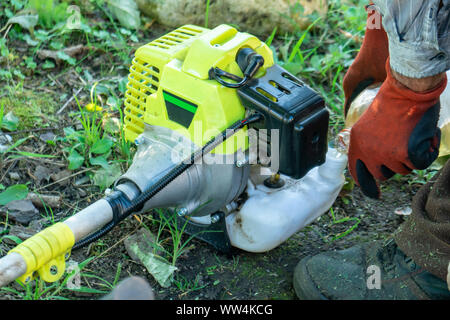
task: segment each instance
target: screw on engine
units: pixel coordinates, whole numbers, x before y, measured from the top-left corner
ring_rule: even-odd
[[[248,155],[245,156],[237,160],[235,164],[236,166],[236,167],[240,168],[245,166],[245,165],[249,163],[249,159]]]
[[[145,138],[143,136],[139,136],[139,137],[134,140],[136,141],[134,141],[136,145],[140,145],[145,143]]]
[[[178,216],[182,217],[188,214],[188,209],[184,207],[177,210],[177,212]]]
[[[211,223],[217,223],[220,219],[220,215],[216,213],[214,214],[212,214],[211,217]]]

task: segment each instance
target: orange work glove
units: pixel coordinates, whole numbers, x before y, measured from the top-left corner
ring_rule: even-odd
[[[440,130],[437,126],[439,118],[440,106],[439,98],[447,86],[447,76],[435,89],[422,93],[414,92],[401,84],[392,75],[388,58],[386,66],[387,77],[373,102],[353,127],[350,134],[349,157],[349,167],[350,173],[365,194],[370,197],[379,198],[380,194],[376,179],[383,181],[391,177],[396,173],[407,174],[413,169],[425,169],[439,156]]]
[[[356,58],[343,79],[343,87],[345,95],[345,104],[344,111],[346,115],[352,101],[367,87],[374,83],[382,82],[386,79],[385,64],[389,54],[388,38],[386,33],[382,26],[382,19],[379,13],[369,6],[366,9],[368,13],[366,32],[361,48]]]

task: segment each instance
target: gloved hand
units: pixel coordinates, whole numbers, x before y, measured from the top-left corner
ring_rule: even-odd
[[[381,15],[369,6],[366,9],[368,13],[366,32],[361,48],[355,60],[347,72],[343,80],[343,87],[345,95],[345,104],[344,111],[346,115],[352,101],[366,88],[371,84],[384,81],[386,77],[385,64],[389,54],[388,41],[387,35],[382,26],[382,20]]]
[[[390,178],[396,173],[404,175],[410,173],[412,169],[425,169],[439,156],[440,130],[437,125],[439,119],[440,105],[439,97],[447,86],[447,76],[436,88],[424,93],[417,93],[404,86],[393,77],[388,58],[386,66],[387,77],[380,89],[378,94],[371,105],[353,127],[350,134],[349,157],[349,167],[350,173],[356,182],[367,196],[374,198],[379,198],[380,194],[376,179],[383,181]]]

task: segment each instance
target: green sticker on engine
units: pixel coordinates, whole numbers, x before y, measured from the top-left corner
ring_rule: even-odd
[[[165,91],[163,91],[163,95],[165,102],[168,115],[170,120],[178,123],[182,125],[187,128],[189,128],[195,114],[198,106],[186,100]]]

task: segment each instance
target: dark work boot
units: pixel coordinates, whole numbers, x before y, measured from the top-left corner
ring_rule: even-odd
[[[332,300],[405,300],[450,299],[450,292],[445,281],[433,275],[414,263],[412,259],[407,257],[397,246],[393,240],[385,242],[375,242],[353,247],[345,250],[329,252],[302,259],[294,270],[294,287],[297,295],[300,299],[309,300],[327,299]]]

